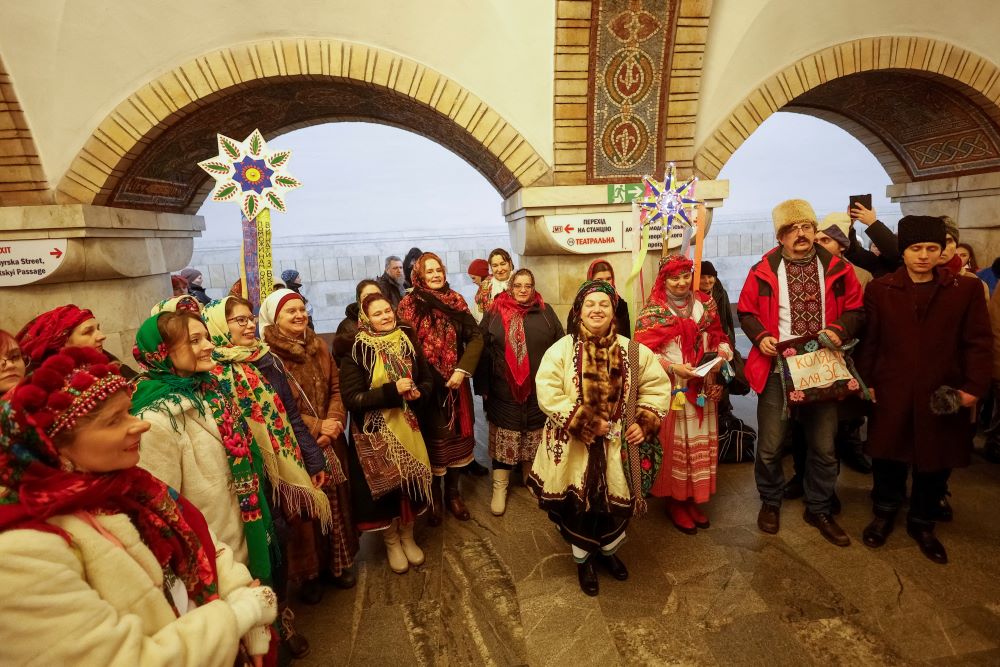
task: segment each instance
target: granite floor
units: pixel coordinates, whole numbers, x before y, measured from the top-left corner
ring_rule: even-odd
[[[311,640],[312,652],[300,665],[819,665],[1000,665],[1000,467],[976,457],[973,467],[955,472],[952,479],[954,521],[937,529],[952,562],[944,567],[926,560],[902,528],[897,530],[883,549],[871,550],[860,543],[860,533],[870,518],[869,477],[844,469],[838,487],[845,508],[839,520],[855,542],[848,548],[834,547],[803,522],[801,501],[786,501],[778,536],[762,535],[754,523],[759,505],[749,464],[721,466],[717,494],[709,505],[712,527],[688,537],[671,526],[661,501],[652,501],[648,517],[633,522],[620,555],[630,568],[630,580],[621,583],[601,574],[601,595],[587,598],[579,589],[570,551],[523,486],[513,486],[506,516],[490,515],[488,478],[462,480],[473,519],[465,523],[450,519],[437,529],[419,521],[416,534],[427,555],[427,563],[401,576],[389,571],[379,535],[365,535],[358,561],[358,585],[350,591],[329,590],[320,606],[296,608],[301,632]]]

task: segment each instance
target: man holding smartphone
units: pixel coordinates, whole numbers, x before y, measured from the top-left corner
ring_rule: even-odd
[[[843,252],[843,257],[852,263],[870,272],[876,278],[894,271],[902,265],[896,236],[885,224],[878,220],[872,204],[871,194],[866,195],[852,195],[849,201],[848,214],[852,220],[860,221],[866,228],[865,232],[878,250],[878,254],[864,248],[857,239],[857,235],[852,226],[849,235],[850,246]]]

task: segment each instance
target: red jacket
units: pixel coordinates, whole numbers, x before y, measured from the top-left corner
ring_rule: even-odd
[[[745,374],[752,389],[758,394],[762,392],[772,369],[773,357],[765,356],[759,349],[759,341],[768,336],[779,338],[779,291],[777,271],[781,258],[780,245],[767,253],[751,268],[739,298],[737,311],[741,327],[753,344],[745,366]],[[816,253],[823,267],[825,287],[825,327],[836,333],[845,342],[857,336],[864,323],[863,290],[851,265],[816,244]]]

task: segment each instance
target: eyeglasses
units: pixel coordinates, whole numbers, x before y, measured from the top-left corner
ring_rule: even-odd
[[[257,319],[255,316],[240,316],[236,317],[227,319],[227,322],[234,322],[241,328],[245,327],[249,324],[256,323]]]
[[[797,233],[804,232],[815,232],[815,226],[811,223],[799,223],[801,224],[792,225],[786,228],[787,232]]]
[[[11,353],[9,356],[0,357],[0,364],[7,366],[12,366],[17,364],[23,362],[23,357],[22,352],[19,351]]]

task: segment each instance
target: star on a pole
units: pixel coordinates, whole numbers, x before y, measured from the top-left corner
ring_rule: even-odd
[[[642,177],[645,188],[644,195],[637,200],[640,210],[642,225],[649,225],[657,222],[661,224],[665,241],[672,225],[676,222],[686,226],[692,226],[692,210],[697,203],[694,194],[697,177],[693,177],[682,183],[677,183],[675,163],[669,163],[662,183],[649,176]]]
[[[243,142],[217,134],[219,152],[218,156],[198,163],[201,168],[216,180],[216,185],[211,198],[216,202],[233,201],[238,202],[245,217],[252,222],[264,208],[272,208],[282,212],[287,211],[284,195],[286,191],[299,187],[301,183],[286,171],[292,151],[269,151],[260,130],[255,129]]]

